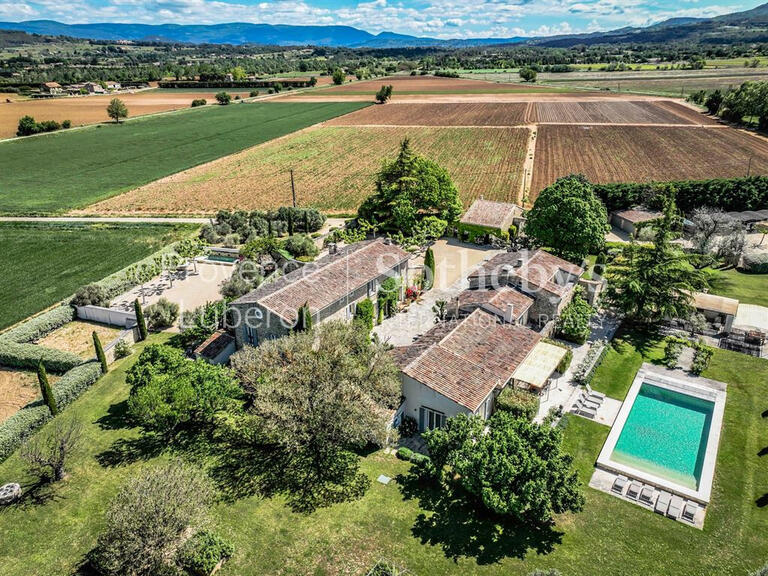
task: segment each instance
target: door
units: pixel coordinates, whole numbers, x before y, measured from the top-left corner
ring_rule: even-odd
[[[422,432],[445,426],[446,416],[441,412],[425,407],[421,407],[419,410],[419,430]]]

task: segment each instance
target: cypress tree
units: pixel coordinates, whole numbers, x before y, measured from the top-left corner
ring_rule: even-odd
[[[297,312],[297,320],[294,326],[294,332],[304,332],[310,330],[312,327],[312,319],[310,310],[307,302],[299,308]]]
[[[44,365],[41,359],[38,364],[37,372],[39,385],[44,402],[48,407],[52,416],[56,416],[58,412],[57,404],[50,385]]]
[[[424,290],[429,290],[433,287],[435,278],[435,261],[434,254],[431,247],[426,250],[424,264],[424,279],[423,286]]]
[[[304,231],[308,234],[310,233],[309,224],[309,218],[308,211],[304,210],[303,216],[304,226]]]
[[[294,233],[294,229],[293,214],[290,210],[288,213],[288,233],[291,237]]]
[[[108,370],[108,365],[106,356],[102,345],[99,337],[96,331],[93,331],[92,335],[96,356],[101,365],[103,375],[106,374]]]
[[[138,329],[139,331],[140,340],[145,340],[147,337],[147,328],[146,323],[141,305],[137,298],[134,303],[134,307]]]

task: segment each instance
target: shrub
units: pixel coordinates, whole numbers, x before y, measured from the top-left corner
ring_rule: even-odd
[[[516,238],[518,233],[518,229],[516,225],[515,226],[514,224],[509,227],[508,232],[508,237],[511,238]]]
[[[567,371],[571,364],[573,357],[573,352],[571,348],[566,348],[566,354],[560,362],[557,367],[557,371],[561,374],[563,374]]]
[[[357,304],[354,317],[358,321],[362,322],[369,330],[373,330],[374,310],[374,306],[372,301],[366,298]]]
[[[114,349],[114,355],[115,359],[119,359],[124,358],[129,356],[133,353],[133,349],[126,339],[121,339],[116,342]]]
[[[93,341],[96,357],[99,362],[101,366],[102,372],[105,373],[108,371],[108,364],[106,356],[100,339],[97,332],[93,331],[92,335]]]
[[[98,284],[92,283],[79,288],[70,302],[71,306],[90,306],[108,307],[110,302],[106,289],[102,286]]]
[[[714,351],[711,347],[704,344],[698,344],[695,349],[693,361],[691,367],[691,372],[697,376],[706,370],[713,355]]]
[[[217,232],[212,224],[206,223],[201,227],[200,232],[200,238],[204,240],[209,244],[218,244],[221,240],[221,238]]]
[[[230,248],[234,248],[240,245],[241,241],[240,235],[235,233],[231,233],[226,235],[223,239],[223,243],[224,247]]]
[[[405,437],[406,438],[414,436],[418,431],[418,424],[415,418],[408,415],[404,415],[398,428],[398,431],[401,437]]]
[[[71,127],[71,120],[70,120],[67,119],[62,122],[61,127],[64,129],[70,129]]]
[[[59,306],[32,318],[2,334],[0,339],[7,339],[19,343],[24,343],[33,341],[41,338],[60,327],[74,320],[75,314],[72,308],[68,306]]]
[[[220,105],[228,105],[231,101],[231,95],[226,92],[223,91],[216,94],[215,97],[217,101]]]
[[[436,266],[434,254],[431,247],[426,250],[424,261],[424,281],[423,285],[425,290],[430,290],[434,284],[435,278],[435,270]]]
[[[315,258],[320,251],[315,243],[310,237],[303,234],[298,234],[287,237],[283,242],[282,247],[295,258],[304,257]]]
[[[144,310],[148,329],[156,331],[171,327],[177,321],[179,314],[179,305],[164,298],[160,298],[156,303],[149,306]]]
[[[539,406],[539,397],[531,392],[510,385],[504,388],[496,399],[496,410],[508,412],[517,417],[532,421],[538,412]]]
[[[572,301],[565,307],[557,319],[556,326],[558,335],[564,339],[575,343],[582,344],[585,342],[590,333],[590,329],[589,322],[594,310],[584,298],[584,290],[580,285],[574,288]]]
[[[664,351],[663,364],[669,368],[675,368],[677,365],[679,357],[685,347],[683,341],[677,338],[668,338],[665,344]]]
[[[413,451],[406,447],[400,447],[397,452],[397,457],[402,460],[409,461],[413,455]]]
[[[768,274],[768,251],[750,251],[743,254],[742,265],[743,272],[758,274]]]
[[[191,103],[191,107],[199,107],[207,105],[207,100],[203,98],[199,98],[201,99],[194,99]]]
[[[110,502],[106,512],[104,528],[90,557],[90,563],[98,573],[109,575],[152,576],[169,573],[169,565],[176,556],[182,536],[191,529],[196,529],[207,517],[206,511],[211,501],[213,492],[210,482],[202,471],[191,465],[175,462],[161,466],[151,467],[130,480]]]
[[[251,98],[259,96],[259,90],[251,90],[249,94],[249,98],[250,96]]]
[[[48,377],[42,362],[38,363],[37,373],[38,381],[43,401],[49,409],[51,416],[56,416],[58,412],[57,404],[50,385]]]
[[[209,576],[220,561],[232,556],[234,549],[233,545],[207,530],[199,532],[189,539],[179,551],[177,561],[181,567],[194,576]]]

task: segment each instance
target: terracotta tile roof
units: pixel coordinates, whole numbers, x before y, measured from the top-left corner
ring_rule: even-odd
[[[410,354],[399,352],[400,360],[409,362],[401,368],[404,373],[453,401],[473,411],[477,410],[494,388],[507,384],[516,369],[525,359],[541,339],[539,334],[523,326],[502,323],[496,315],[478,309],[464,319],[451,322],[444,326],[438,325],[425,335],[425,343],[416,342],[414,351]]]
[[[615,212],[615,215],[631,223],[641,223],[659,219],[664,215],[660,212],[636,208],[633,209]]]
[[[298,309],[307,301],[312,314],[343,298],[356,289],[381,276],[409,259],[409,253],[394,244],[386,244],[383,238],[358,243],[345,247],[336,254],[330,254],[312,263],[306,265],[272,282],[265,283],[237,300],[233,304],[258,303],[288,321],[295,321]]]
[[[235,342],[235,338],[222,330],[218,330],[202,343],[194,350],[194,353],[208,359],[214,359],[231,344]]]
[[[457,298],[459,308],[470,307],[474,305],[479,306],[485,304],[489,304],[500,310],[502,313],[506,312],[508,306],[512,306],[516,318],[521,316],[527,310],[531,307],[534,302],[532,298],[513,288],[507,286],[503,286],[496,289],[484,289],[466,290],[459,294]]]
[[[572,289],[572,283],[566,282],[568,276],[580,277],[584,272],[582,268],[540,249],[533,252],[525,251],[498,254],[473,272],[468,278],[480,280],[482,285],[489,287],[504,285],[510,280],[518,279],[523,289],[536,291],[543,290],[561,296],[565,294]]]
[[[517,215],[522,213],[520,207],[514,204],[491,201],[480,199],[474,201],[470,207],[461,219],[461,223],[499,229],[507,222]]]

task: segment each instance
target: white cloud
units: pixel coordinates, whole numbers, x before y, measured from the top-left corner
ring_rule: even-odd
[[[150,0],[72,0],[64,3],[59,0],[28,0],[24,3],[0,0],[0,19],[13,20],[48,18],[70,23],[95,22],[120,22],[202,24],[233,22],[310,25],[344,24],[373,32],[390,31],[401,33],[442,38],[538,36],[605,30],[631,25],[642,26],[673,17],[689,16],[698,17],[718,15],[733,11],[733,7],[722,5],[701,5],[707,0],[678,0],[676,4],[660,4],[658,0],[487,0],[366,0],[330,8],[314,5],[312,0]]]

